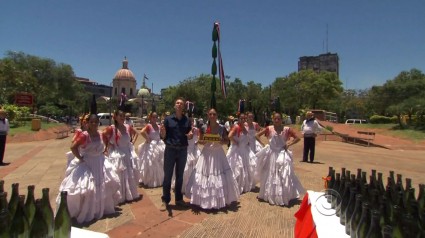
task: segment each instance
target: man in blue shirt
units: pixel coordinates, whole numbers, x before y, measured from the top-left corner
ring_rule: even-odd
[[[184,170],[187,158],[187,153],[188,139],[192,139],[193,135],[190,121],[183,113],[184,106],[185,104],[183,98],[177,98],[175,102],[175,113],[166,117],[163,124],[160,129],[161,138],[163,138],[166,145],[164,155],[164,176],[163,187],[162,204],[160,210],[163,211],[167,210],[171,197],[171,184],[174,167],[176,168],[175,197],[175,204],[178,206],[186,206],[186,204],[183,200],[182,187]]]

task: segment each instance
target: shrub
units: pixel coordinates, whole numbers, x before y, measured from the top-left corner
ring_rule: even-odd
[[[328,126],[325,127],[325,129],[331,132],[333,131],[333,127],[328,125]]]
[[[393,120],[394,117],[389,117],[378,115],[374,115],[370,117],[370,123],[375,124],[389,124],[394,123]],[[395,121],[397,122],[397,117],[395,117]]]

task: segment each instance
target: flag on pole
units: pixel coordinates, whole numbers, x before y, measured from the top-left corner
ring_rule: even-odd
[[[145,73],[143,78],[147,80],[149,80],[149,79],[146,75]]]
[[[218,36],[218,54],[219,72],[219,77],[221,86],[222,94],[225,97],[223,98],[227,98],[227,94],[225,81],[225,77],[223,64],[220,47],[220,29],[219,27],[220,25],[217,21],[215,24],[217,30]]]

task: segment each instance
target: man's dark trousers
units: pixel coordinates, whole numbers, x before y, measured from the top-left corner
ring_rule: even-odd
[[[6,135],[0,135],[0,164],[3,163],[4,155],[5,151],[6,139]]]
[[[315,147],[315,137],[305,137],[304,140],[303,161],[306,162],[308,161],[308,156],[310,152],[310,162],[312,162],[314,161]]]
[[[187,146],[178,147],[174,147],[166,145],[164,156],[164,170],[163,193],[162,200],[168,204],[171,200],[171,185],[174,167],[176,172],[175,193],[175,200],[179,201],[183,200],[182,188],[183,180],[184,169],[186,164],[187,156]]]

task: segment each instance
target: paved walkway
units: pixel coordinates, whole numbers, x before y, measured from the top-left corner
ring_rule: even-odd
[[[293,237],[293,228],[295,221],[293,214],[299,209],[299,200],[287,207],[273,206],[263,202],[259,202],[256,198],[258,191],[250,192],[242,195],[238,204],[229,208],[216,211],[205,211],[193,207],[181,210],[172,205],[170,212],[160,212],[158,208],[161,203],[161,188],[138,188],[143,199],[130,204],[125,204],[117,208],[117,213],[113,215],[89,224],[75,225],[90,230],[108,233],[109,237],[261,237]],[[403,174],[404,178],[409,177],[413,179],[413,186],[417,187],[419,183],[425,183],[425,177],[422,173],[425,169],[425,150],[394,149],[390,150],[384,148],[359,146],[338,141],[323,141],[320,137],[316,149],[316,160],[314,164],[300,162],[302,155],[302,141],[293,147],[295,157],[294,162],[295,171],[306,189],[320,191],[323,187],[322,176],[326,176],[329,166],[333,166],[338,172],[343,166],[352,171],[361,168],[369,173],[371,169],[376,169],[387,177],[390,169],[398,173]],[[11,183],[20,182],[20,194],[26,194],[26,187],[32,184],[36,186],[36,198],[41,197],[41,188],[50,187],[50,198],[52,206],[56,207],[55,201],[59,185],[63,178],[66,162],[64,153],[69,150],[70,138],[29,142],[11,143],[7,145],[5,162],[12,163],[7,166],[0,167],[0,178],[5,180],[5,187],[10,190]],[[142,143],[140,138],[136,145]]]

